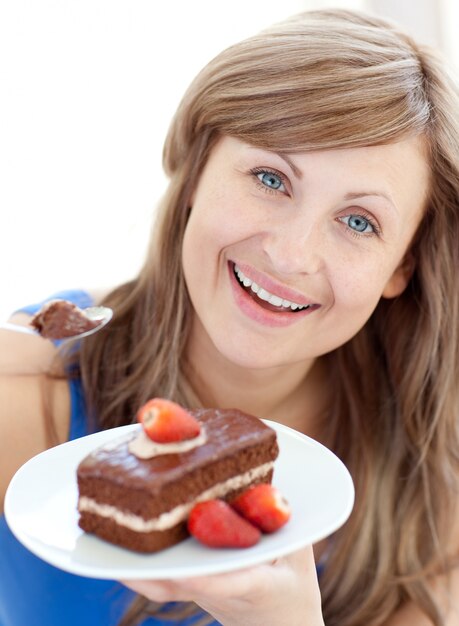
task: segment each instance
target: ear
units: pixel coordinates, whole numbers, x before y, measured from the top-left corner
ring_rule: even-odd
[[[399,296],[405,289],[414,272],[415,266],[415,261],[413,256],[411,253],[407,253],[400,264],[398,266],[393,273],[386,284],[382,293],[382,297],[389,299]]]

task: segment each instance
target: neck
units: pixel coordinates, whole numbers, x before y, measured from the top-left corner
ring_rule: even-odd
[[[223,408],[236,408],[259,417],[273,420],[301,431],[315,438],[320,439],[320,419],[323,407],[323,368],[319,360],[312,360],[270,368],[254,369],[240,366],[229,361],[217,351],[210,340],[197,339],[193,333],[188,347],[189,379],[203,406]]]

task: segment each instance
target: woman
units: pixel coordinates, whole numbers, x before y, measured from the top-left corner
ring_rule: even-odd
[[[103,301],[117,312],[108,329],[83,342],[75,358],[85,400],[85,429],[93,416],[98,429],[130,422],[138,406],[153,395],[170,397],[188,406],[232,406],[282,422],[322,441],[345,461],[356,486],[356,505],[348,522],[327,541],[249,571],[189,581],[129,582],[131,587],[154,602],[195,602],[223,625],[293,624],[356,626],[455,626],[459,615],[452,602],[459,592],[456,560],[458,553],[458,436],[457,427],[458,329],[459,139],[457,91],[434,54],[379,19],[345,10],[304,13],[222,53],[194,80],[176,114],[165,144],[164,163],[171,182],[162,204],[148,258],[138,278],[110,293]],[[69,407],[67,381],[48,377],[49,412],[61,440],[74,418]],[[136,623],[151,612],[146,600],[139,598],[125,616],[123,624]],[[177,615],[177,623],[193,623],[189,605],[167,605],[158,610]],[[4,450],[10,472],[31,451]],[[10,392],[12,409],[20,416],[19,395],[24,376]],[[35,373],[50,358],[37,341]],[[21,371],[22,356],[4,366],[8,373]],[[39,379],[29,376],[28,389]]]

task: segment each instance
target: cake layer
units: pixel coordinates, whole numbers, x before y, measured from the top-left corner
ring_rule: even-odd
[[[100,511],[100,507],[106,507],[110,505],[99,505],[92,501],[88,506],[83,500],[83,509],[80,513],[79,526],[87,532],[92,533],[110,542],[125,548],[146,553],[159,551],[171,546],[188,537],[187,522],[187,516],[195,502],[180,507],[181,521],[170,526],[163,527],[163,517],[170,514],[165,513],[147,522],[140,518],[128,517],[127,523],[133,526],[125,525],[124,513],[118,510],[102,509],[103,515],[93,511],[92,507]],[[230,501],[241,493],[246,487],[227,492],[223,499]],[[272,469],[262,478],[254,479],[251,485],[257,484],[261,482],[271,482],[273,471]]]
[[[192,500],[182,504],[162,513],[157,517],[146,520],[142,517],[123,510],[116,506],[105,504],[84,496],[80,496],[78,507],[80,512],[87,512],[112,519],[118,524],[126,527],[137,532],[149,532],[153,530],[166,530],[187,518],[191,509],[196,503],[212,499],[227,499],[236,495],[251,485],[261,482],[270,482],[273,471],[273,463],[267,463],[249,470],[243,474],[231,477],[225,481],[218,483],[200,494]]]
[[[90,513],[83,513],[80,519],[80,527],[87,532],[92,533],[105,540],[122,547],[139,552],[146,553],[156,552],[171,546],[187,538],[188,534],[185,522],[179,524],[165,531],[153,531],[149,533],[138,533],[127,528],[117,524],[113,520],[95,515]]]

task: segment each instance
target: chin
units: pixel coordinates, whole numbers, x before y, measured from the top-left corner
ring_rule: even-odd
[[[307,355],[303,359],[295,358],[291,355],[289,356],[276,353],[266,345],[262,346],[261,350],[259,346],[248,346],[235,341],[228,346],[227,337],[226,340],[213,342],[218,354],[226,361],[237,367],[249,370],[266,370],[279,367],[291,365],[296,362],[307,359]]]

